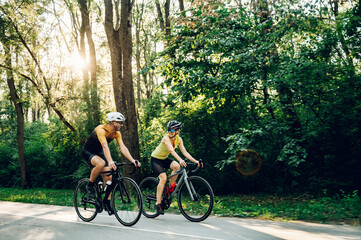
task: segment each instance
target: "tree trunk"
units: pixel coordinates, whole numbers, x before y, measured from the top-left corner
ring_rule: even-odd
[[[160,0],[157,0],[155,1],[158,15],[158,18],[160,26],[161,31],[164,32],[165,28],[165,24],[161,8],[159,1]]]
[[[140,46],[141,45],[140,38],[140,33],[143,19],[144,5],[143,3],[140,10],[139,7],[139,5],[137,5],[137,16],[135,20],[136,20],[136,51],[135,58],[136,56],[137,78],[137,103],[138,101],[137,107],[140,108],[141,104],[141,76],[142,75],[138,74],[141,69],[141,62],[140,57],[141,59]]]
[[[119,29],[114,28],[113,19],[113,7],[112,0],[104,0],[105,6],[105,30],[107,37],[111,55],[112,73],[113,86],[116,108],[120,112],[124,114],[126,118],[125,124],[122,132],[124,144],[125,144],[134,158],[139,160],[139,143],[137,125],[137,121],[135,104],[133,83],[132,78],[132,47],[131,24],[131,18],[132,2],[129,0],[121,0],[121,14],[119,19],[116,19],[116,25],[120,22]],[[129,168],[123,168],[123,173],[125,176],[129,175]],[[130,177],[132,177],[139,182],[139,174]]]
[[[97,92],[96,57],[95,47],[94,42],[92,36],[92,31],[90,21],[89,12],[87,4],[88,0],[78,0],[79,4],[81,13],[81,17],[82,21],[80,31],[80,52],[83,59],[85,60],[86,58],[85,35],[86,36],[89,50],[89,57],[90,63],[89,67],[83,67],[84,89],[84,97],[87,103],[88,108],[92,115],[94,125],[98,125],[100,122],[100,117],[99,100]],[[90,85],[89,82],[89,71],[90,73]]]
[[[6,64],[9,68],[6,71],[7,82],[9,87],[11,99],[14,105],[16,111],[17,121],[17,134],[18,156],[19,160],[22,179],[22,188],[24,189],[31,188],[30,176],[27,170],[26,160],[25,156],[24,135],[24,115],[21,100],[17,94],[14,81],[13,73],[10,69],[12,68],[11,55],[9,46],[4,46],[5,52],[5,60]]]
[[[158,19],[160,24],[161,31],[164,32],[166,37],[169,36],[171,32],[169,14],[170,4],[170,0],[166,0],[164,6],[164,18],[163,15],[162,10],[160,5],[159,0],[156,1],[156,6],[158,15]],[[169,44],[169,38],[166,42],[165,40],[165,46],[168,46]]]
[[[179,8],[182,13],[184,10],[184,1],[183,0],[179,0]]]
[[[164,7],[165,11],[165,28],[166,36],[170,36],[171,31],[170,24],[170,17],[169,19],[170,11],[170,0],[166,0]],[[169,39],[167,42],[168,46],[169,44]]]

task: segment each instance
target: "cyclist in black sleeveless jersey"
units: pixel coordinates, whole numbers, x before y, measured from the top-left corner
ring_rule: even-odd
[[[90,175],[90,181],[87,187],[89,194],[89,198],[95,198],[95,194],[93,186],[96,180],[100,173],[104,171],[109,171],[112,167],[115,171],[116,166],[112,158],[108,145],[112,140],[116,139],[121,152],[126,158],[136,166],[139,167],[141,166],[140,162],[135,160],[131,155],[127,147],[124,145],[120,131],[120,129],[123,125],[125,118],[121,113],[117,112],[112,112],[107,115],[108,124],[100,125],[96,127],[92,133],[91,133],[83,147],[82,154],[83,158],[89,166],[93,168]],[[109,199],[108,202],[105,202],[105,207],[109,214],[113,214],[113,210],[111,209]],[[102,176],[104,183],[111,180],[111,176],[106,176],[104,173]]]

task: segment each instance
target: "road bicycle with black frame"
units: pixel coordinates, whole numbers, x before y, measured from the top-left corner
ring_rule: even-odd
[[[188,176],[188,174],[196,174],[201,168],[194,163],[187,163],[187,168],[182,167],[179,171],[169,176],[168,179],[174,176],[179,175],[176,186],[173,192],[168,196],[165,189],[162,194],[162,199],[161,206],[163,210],[169,209],[173,199],[177,197],[178,208],[185,218],[193,222],[199,222],[205,220],[212,212],[214,201],[214,194],[211,186],[205,179],[199,176]],[[143,201],[143,205],[142,214],[149,218],[154,218],[160,215],[155,209],[157,188],[159,181],[156,177],[148,177],[143,179],[139,185],[142,193]],[[190,170],[188,166],[197,166],[194,170]]]
[[[90,199],[86,187],[89,182],[89,178],[84,178],[79,181],[75,189],[74,204],[76,212],[80,219],[86,222],[90,222],[95,218],[97,214],[102,212],[105,207],[104,203],[108,198],[111,195],[110,203],[115,216],[120,223],[126,226],[131,226],[137,223],[140,219],[142,208],[142,195],[139,187],[135,181],[128,177],[123,177],[119,169],[125,165],[133,165],[133,169],[130,174],[134,172],[136,168],[133,163],[119,163],[115,162],[117,169],[108,171],[101,172],[101,174],[107,174],[107,176],[112,176],[112,181],[110,185],[106,184],[103,188],[103,184],[100,180],[94,186],[96,197],[95,199]]]

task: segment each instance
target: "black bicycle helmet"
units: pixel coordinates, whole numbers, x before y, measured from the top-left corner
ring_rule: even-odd
[[[182,123],[174,120],[172,121],[170,121],[167,126],[168,129],[172,129],[177,130],[182,128]]]

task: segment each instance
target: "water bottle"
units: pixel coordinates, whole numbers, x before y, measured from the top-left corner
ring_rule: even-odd
[[[108,191],[106,190],[111,188],[110,187],[110,186],[112,183],[109,179],[106,183],[106,184],[104,188],[104,192]]]
[[[101,193],[103,190],[103,182],[99,181],[101,182],[98,182],[98,186]]]

